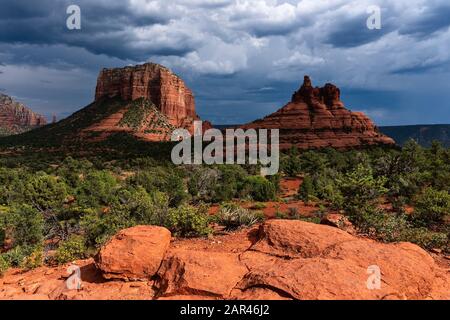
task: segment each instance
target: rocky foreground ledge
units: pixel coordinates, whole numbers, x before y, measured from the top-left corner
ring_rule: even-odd
[[[96,258],[75,262],[81,269],[82,286],[80,290],[68,290],[66,284],[68,265],[55,268],[44,267],[24,273],[19,270],[11,270],[0,281],[0,299],[289,299],[450,299],[450,271],[439,267],[428,253],[417,246],[409,243],[385,244],[354,236],[336,228],[299,221],[281,220],[270,220],[261,226],[207,239],[172,239],[169,231],[163,228],[150,226],[140,226],[121,231],[104,246]],[[381,287],[377,289],[368,289],[367,282],[370,276],[367,269],[371,266],[378,266],[381,272]]]

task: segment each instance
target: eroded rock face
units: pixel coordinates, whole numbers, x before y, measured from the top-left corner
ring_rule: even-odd
[[[220,299],[290,299],[307,300],[324,299],[329,300],[340,299],[450,299],[450,271],[437,264],[429,254],[417,246],[409,243],[386,244],[351,235],[334,227],[291,220],[271,220],[258,227],[238,231],[232,234],[199,239],[175,239],[168,250],[170,233],[162,227],[138,227],[125,230],[117,235],[103,248],[95,267],[93,261],[87,260],[75,262],[81,269],[82,287],[80,291],[67,289],[64,282],[67,277],[67,266],[54,268],[44,267],[24,273],[17,270],[10,270],[0,281],[0,299]],[[379,288],[372,280],[374,267],[379,268],[380,276]],[[134,282],[142,278],[145,282]]]
[[[103,69],[98,78],[95,97],[96,101],[106,98],[119,97],[125,101],[133,101],[140,98],[147,99],[152,102],[163,115],[168,118],[170,125],[179,128],[186,128],[192,131],[193,121],[199,120],[195,110],[195,101],[192,91],[185,85],[184,81],[167,68],[157,64],[147,63],[147,64],[130,67],[110,69]]]
[[[441,278],[446,276],[446,288],[449,288],[450,279],[443,270],[439,270],[430,255],[417,246],[409,243],[391,244],[382,244],[371,240],[354,237],[343,231],[327,226],[310,224],[300,221],[291,221],[273,220],[264,224],[260,230],[261,239],[240,257],[250,271],[236,288],[243,293],[255,287],[266,288],[271,292],[275,288],[278,293],[291,298],[304,300],[327,299],[420,299],[441,297],[442,291],[435,291]],[[367,283],[370,275],[368,268],[379,267],[381,279],[379,288],[369,287]],[[450,299],[450,290],[445,298]]]
[[[329,227],[321,228],[314,224],[308,223],[300,223],[296,220],[271,220],[261,227],[259,233],[260,240],[251,248],[251,250],[260,252],[279,257],[282,257],[290,259],[295,258],[307,258],[319,256],[330,247],[343,242],[352,240],[353,236],[339,229]]]
[[[158,273],[161,280],[157,284],[160,293],[165,296],[178,295],[202,295],[213,298],[217,297],[220,298],[229,296],[232,290],[247,272],[247,268],[240,262],[238,254],[218,252],[199,252],[188,250],[175,250],[168,255],[163,263],[161,269]]]
[[[438,268],[431,256],[419,247],[410,243],[390,244],[383,244],[367,239],[356,237],[334,227],[291,220],[270,220],[261,226],[253,243],[248,249],[218,252],[216,247],[210,252],[186,248],[182,249],[178,248],[168,255],[158,273],[159,277],[156,283],[158,298],[204,297],[214,299],[297,299],[301,300],[328,299],[425,299],[429,298],[450,299],[450,278],[448,272]],[[381,279],[379,289],[368,286],[370,268],[379,267]]]
[[[380,133],[372,121],[364,114],[360,112],[352,112],[346,109],[340,98],[340,90],[334,84],[327,84],[323,87],[313,87],[310,77],[305,76],[303,84],[298,91],[294,93],[291,102],[276,112],[261,119],[242,127],[246,129],[280,129],[280,148],[287,149],[293,146],[303,149],[331,147],[338,148],[345,148],[369,145],[391,145],[395,144],[394,140]]]
[[[165,228],[152,226],[139,226],[123,230],[111,239],[101,250],[96,258],[96,264],[101,271],[106,279],[141,280],[148,280],[156,274],[159,268],[170,243],[171,235],[170,231]]]
[[[41,115],[35,113],[31,110],[20,103],[15,101],[10,97],[4,94],[0,94],[0,136],[3,130],[3,134],[16,134],[21,133],[46,124],[47,123],[45,117]]]

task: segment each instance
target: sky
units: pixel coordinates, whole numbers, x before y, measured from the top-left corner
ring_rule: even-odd
[[[365,112],[379,125],[392,125],[450,123],[450,2],[445,0],[252,0],[44,0],[0,0],[0,90],[49,118],[54,112],[60,120],[93,101],[97,76],[101,69],[154,62],[167,66],[180,76],[194,92],[198,115],[217,124],[238,124],[252,121],[277,110],[289,101],[293,92],[298,89],[305,74],[310,75],[314,85],[321,86],[330,81],[341,88],[342,98],[348,109]],[[81,30],[68,30],[66,22],[70,15],[66,12],[69,5],[78,5],[81,10]],[[381,9],[381,29],[368,29],[367,21],[373,12],[367,10],[374,5]]]

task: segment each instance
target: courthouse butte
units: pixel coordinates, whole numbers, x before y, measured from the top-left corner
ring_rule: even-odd
[[[395,145],[394,140],[380,133],[372,121],[363,112],[354,112],[347,110],[340,98],[340,89],[332,84],[327,84],[323,87],[313,87],[309,77],[305,75],[303,84],[298,91],[294,93],[290,102],[278,111],[252,123],[242,126],[243,129],[280,129],[280,149],[286,149],[295,146],[301,149],[332,147],[340,149],[371,145]]]
[[[194,130],[194,122],[200,120],[196,112],[194,95],[181,78],[165,67],[154,63],[147,63],[142,65],[102,70],[98,78],[94,102],[58,123],[43,127],[30,133],[34,140],[41,138],[45,140],[49,137],[61,144],[91,141],[101,141],[117,133],[126,133],[140,140],[157,142],[170,140],[173,131],[178,128],[185,128],[192,134]],[[276,112],[262,119],[243,126],[244,129],[280,129],[280,149],[285,149],[295,146],[301,149],[332,147],[340,149],[372,145],[391,145],[396,144],[392,139],[380,133],[372,121],[364,113],[348,111],[340,99],[340,90],[332,84],[327,84],[321,88],[312,86],[310,78],[305,76],[303,85],[293,96],[291,102]],[[203,121],[203,130],[211,128],[211,123]]]

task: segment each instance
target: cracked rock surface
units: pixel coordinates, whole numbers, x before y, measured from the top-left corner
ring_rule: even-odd
[[[385,244],[355,236],[333,227],[292,220],[270,220],[259,226],[240,230],[229,234],[200,239],[172,239],[169,247],[167,229],[152,227],[139,227],[122,231],[101,250],[99,256],[111,255],[107,266],[115,272],[106,271],[98,257],[96,262],[92,259],[76,262],[81,268],[82,290],[68,290],[65,285],[67,265],[55,268],[44,267],[28,272],[17,270],[9,271],[0,281],[0,299],[7,299],[188,299],[274,299],[278,300],[295,299],[303,300],[326,299],[450,299],[450,270],[438,264],[428,253],[417,246],[409,243]],[[373,286],[374,266],[380,271],[379,287]]]

